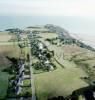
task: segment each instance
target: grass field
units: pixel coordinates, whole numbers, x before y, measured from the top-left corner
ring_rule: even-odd
[[[56,33],[52,34],[48,33],[47,34],[43,33],[38,35],[42,37],[43,38],[40,38],[41,41],[45,43],[48,47],[49,50],[54,50],[54,55],[55,53],[54,57],[58,60],[57,61],[64,66],[64,68],[62,67],[57,63],[56,62],[57,69],[55,71],[42,73],[38,74],[35,74],[36,93],[39,100],[48,100],[46,99],[51,97],[58,96],[63,96],[65,97],[71,94],[74,90],[84,87],[88,86],[88,84],[80,78],[83,77],[89,76],[82,70],[84,69],[82,69],[72,61],[69,60],[75,55],[79,54],[80,53],[84,53],[89,51],[84,49],[83,49],[75,45],[61,45],[63,46],[53,45],[48,43],[48,46],[47,43],[45,40],[47,38],[53,38],[57,36],[57,34]]]
[[[39,100],[47,100],[48,97],[59,96],[66,96],[70,95],[73,91],[82,87],[84,87],[88,85],[89,84],[85,83],[82,79],[81,81],[81,77],[87,76],[85,72],[79,68],[77,68],[77,66],[73,63],[67,62],[69,61],[64,61],[65,68],[62,68],[59,66],[60,67],[56,66],[58,67],[57,70],[56,70],[52,72],[48,72],[40,74],[36,74],[35,77],[36,90],[37,94]]]
[[[42,27],[40,28],[27,28],[24,30],[35,31],[39,31],[43,32],[44,31],[48,31],[46,28]]]
[[[16,36],[8,33],[9,32],[0,32],[0,42],[7,42],[11,39],[16,39]]]
[[[49,38],[49,39],[56,38],[58,35],[55,33],[41,33],[37,35],[40,36],[44,39]]]
[[[2,31],[1,30],[0,35],[9,34],[9,32],[7,31]]]

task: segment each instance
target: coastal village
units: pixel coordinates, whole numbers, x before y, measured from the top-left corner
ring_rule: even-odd
[[[17,66],[16,64],[15,69],[13,69],[13,73],[16,73],[15,78],[14,76],[9,79],[9,87],[7,92],[9,100],[12,98],[16,99],[20,99],[27,100],[27,99],[32,100],[30,99],[36,100],[35,94],[35,92],[33,96],[32,94],[33,92],[32,87],[34,88],[36,88],[32,86],[32,82],[30,81],[34,80],[32,78],[33,73],[31,76],[32,71],[31,73],[31,68],[28,67],[34,66],[33,67],[38,70],[41,69],[48,71],[53,71],[56,66],[51,62],[51,58],[53,55],[48,49],[45,44],[38,40],[36,38],[35,32],[33,33],[34,32],[29,32],[27,36],[23,36],[27,33],[20,30],[16,29],[18,30],[13,32],[15,32],[18,39],[18,45],[21,49],[21,53],[20,57],[17,62]],[[30,65],[30,59],[31,61],[33,60],[28,57],[32,55],[27,54],[27,58],[25,58],[25,51],[24,53],[23,48],[26,48],[24,47],[28,47],[29,50],[30,48],[30,53],[33,53],[31,54],[38,58],[38,62],[37,62],[33,64],[31,63]]]
[[[95,52],[94,48],[91,47],[74,38],[70,36],[69,32],[57,26],[49,24],[48,24],[44,26],[31,26],[24,29],[6,29],[5,32],[7,32],[7,35],[14,35],[6,42],[2,42],[1,41],[2,45],[14,45],[14,49],[17,45],[17,48],[19,48],[19,56],[17,57],[9,57],[7,54],[6,57],[11,63],[11,65],[3,70],[4,72],[9,73],[8,76],[8,83],[5,97],[1,98],[0,99],[11,100],[94,100],[95,98],[95,74],[94,72],[95,68],[95,64],[94,60],[95,56]],[[15,55],[17,51],[14,50]],[[89,64],[85,61],[89,61]],[[87,95],[90,94],[89,96]]]

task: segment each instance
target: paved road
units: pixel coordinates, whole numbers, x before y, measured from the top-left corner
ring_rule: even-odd
[[[30,51],[29,53],[30,57],[29,55],[30,59],[30,65],[29,63],[30,67],[30,72],[31,76],[30,74],[31,81],[32,87],[31,85],[32,93],[32,100],[36,100],[35,89],[34,78],[33,73],[33,69],[31,65],[32,65],[32,61],[31,50],[31,45],[29,44],[28,43]]]

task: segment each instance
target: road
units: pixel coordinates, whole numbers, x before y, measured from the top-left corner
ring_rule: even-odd
[[[31,48],[31,46],[29,42],[28,45],[30,50],[29,51],[30,63],[29,64],[30,68],[30,72],[31,76],[30,74],[31,82],[31,83],[32,87],[31,85],[32,93],[32,100],[36,100],[35,89],[34,78],[33,74],[32,61]]]

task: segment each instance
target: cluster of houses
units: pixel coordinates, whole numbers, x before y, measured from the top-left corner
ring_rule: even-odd
[[[7,93],[7,97],[10,98],[16,98],[14,99],[22,97],[23,98],[27,97],[31,97],[32,95],[31,84],[30,73],[30,69],[28,65],[25,64],[29,64],[25,62],[26,60],[25,61],[25,57],[22,51],[19,59],[14,69],[11,70],[13,70],[12,77],[9,78],[9,83]],[[21,48],[21,52],[22,50],[22,48],[26,46],[24,46],[24,41],[23,40],[25,39],[24,32],[23,30],[15,29],[17,30],[13,30],[11,31],[15,32],[16,35],[18,39],[18,43],[20,48]]]
[[[21,92],[21,86],[23,86],[24,72],[24,67],[25,65],[23,60],[19,60],[18,65],[18,73],[15,80],[11,80],[10,83],[14,88],[14,91],[16,95],[19,95]]]
[[[46,70],[54,70],[54,68],[50,60],[51,56],[49,52],[47,50],[43,43],[39,42],[38,45],[38,57],[43,65],[48,69]]]
[[[11,94],[11,93],[15,95],[16,96],[20,95],[22,92],[22,88],[23,90],[24,85],[23,81],[27,79],[30,79],[30,75],[26,75],[25,73],[26,67],[25,68],[26,64],[25,66],[25,60],[23,59],[19,59],[17,67],[17,71],[16,69],[17,73],[15,76],[15,78],[10,80],[9,82],[10,86],[9,84],[10,88],[10,92],[12,92],[7,94]],[[27,77],[26,78],[26,76],[27,76]]]
[[[51,62],[50,57],[51,59],[51,54],[48,50],[44,43],[43,43],[40,41],[36,39],[33,39],[32,37],[31,42],[31,46],[32,50],[31,50],[33,53],[39,60],[42,66],[43,65],[48,71],[53,70],[54,70],[54,66]]]

